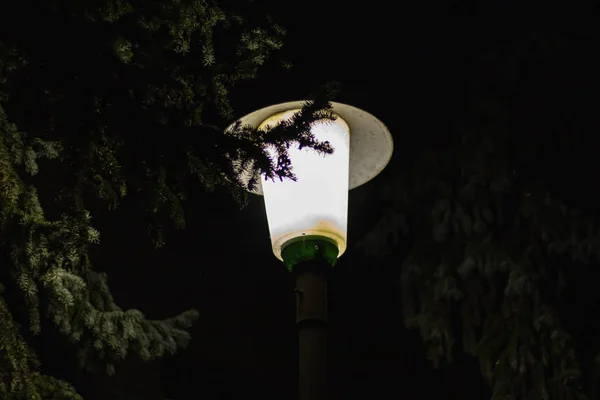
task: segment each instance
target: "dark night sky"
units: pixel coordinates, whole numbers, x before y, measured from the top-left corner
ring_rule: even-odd
[[[415,398],[480,399],[490,395],[481,379],[476,361],[457,354],[454,363],[435,371],[427,360],[418,331],[406,331],[402,324],[395,279],[401,259],[393,265],[364,257],[352,245],[377,222],[379,202],[374,189],[404,164],[402,154],[410,150],[411,138],[426,130],[449,131],[454,110],[464,99],[476,57],[511,35],[520,14],[508,8],[461,7],[423,2],[353,2],[308,0],[301,2],[283,2],[271,5],[291,34],[286,48],[296,65],[291,75],[274,74],[240,87],[236,106],[240,114],[277,102],[301,99],[319,85],[334,78],[343,84],[343,93],[338,100],[367,110],[389,125],[398,148],[388,169],[379,177],[350,194],[349,249],[332,276],[330,291],[330,374],[331,400],[410,396]],[[142,399],[237,399],[244,396],[268,399],[294,399],[296,366],[295,308],[292,277],[271,253],[262,198],[255,198],[247,209],[239,210],[225,194],[196,194],[187,206],[188,227],[184,232],[172,234],[166,248],[154,251],[147,239],[143,225],[133,223],[142,216],[129,204],[114,213],[95,213],[95,220],[102,233],[102,245],[94,251],[94,263],[108,272],[111,286],[121,307],[140,308],[149,318],[163,318],[192,307],[200,311],[200,319],[193,327],[190,348],[160,363],[144,364],[132,360],[119,367],[112,384],[130,388]],[[78,374],[75,381],[88,400],[111,398],[106,379]],[[315,50],[314,40],[322,44]]]

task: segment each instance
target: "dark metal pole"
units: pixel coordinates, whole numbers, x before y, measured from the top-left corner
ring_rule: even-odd
[[[332,268],[325,260],[315,260],[301,263],[294,267],[293,271],[295,275],[297,303],[297,323],[299,339],[299,400],[326,400],[327,396],[326,371],[327,338],[326,330],[327,324],[327,281],[328,271]]]

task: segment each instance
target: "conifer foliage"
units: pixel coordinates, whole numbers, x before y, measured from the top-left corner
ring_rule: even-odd
[[[294,178],[286,151],[293,141],[326,153],[332,152],[327,143],[317,143],[308,128],[315,119],[332,118],[327,100],[309,101],[293,121],[261,133],[238,124],[226,132],[222,129],[235,119],[229,93],[237,82],[254,78],[259,70],[283,44],[284,30],[270,19],[256,21],[222,8],[211,0],[124,1],[102,0],[83,1],[57,0],[45,2],[15,2],[10,12],[0,11],[0,245],[4,255],[0,269],[0,399],[80,399],[70,385],[39,373],[40,367],[26,337],[43,334],[44,325],[52,324],[78,347],[82,366],[100,365],[113,374],[116,362],[133,352],[147,361],[176,351],[190,340],[187,329],[198,316],[195,311],[186,311],[168,320],[151,321],[138,310],[122,310],[113,300],[105,276],[89,261],[88,250],[100,242],[100,233],[92,226],[92,205],[100,201],[109,208],[115,208],[127,194],[135,194],[147,212],[150,237],[158,247],[165,243],[164,229],[169,226],[182,229],[186,224],[181,205],[190,184],[199,183],[209,190],[224,185],[243,202],[242,186],[257,184],[240,178],[243,172],[275,178]],[[50,189],[51,196],[42,196],[39,185],[51,181]],[[278,150],[277,157],[270,157],[265,147],[270,144]],[[16,311],[27,309],[25,318]]]
[[[445,360],[451,361],[455,346],[478,358],[483,376],[493,389],[493,400],[536,399],[585,399],[586,395],[581,378],[583,372],[570,335],[561,322],[565,315],[559,314],[566,270],[580,264],[595,268],[600,256],[600,231],[598,226],[597,167],[593,148],[598,125],[586,94],[589,77],[597,72],[588,58],[590,43],[556,34],[521,35],[479,58],[465,108],[450,121],[444,135],[423,133],[424,139],[407,137],[401,146],[418,155],[400,154],[404,164],[397,176],[382,191],[389,204],[378,226],[361,240],[362,249],[374,255],[387,256],[390,263],[401,267],[399,283],[404,308],[403,317],[407,327],[419,329],[430,359],[437,365]]]

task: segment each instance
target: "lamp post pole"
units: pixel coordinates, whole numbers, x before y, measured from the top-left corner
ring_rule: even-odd
[[[297,316],[296,321],[298,331],[299,349],[298,381],[299,389],[299,400],[326,400],[327,396],[326,374],[327,344],[327,278],[329,266],[325,261],[308,261],[298,266],[294,271],[296,286]]]
[[[282,254],[283,261],[287,268],[291,270],[295,279],[296,289],[296,322],[298,331],[299,347],[299,371],[298,375],[299,395],[299,400],[326,400],[327,396],[326,374],[327,344],[327,289],[329,272],[336,261],[338,253],[337,246],[326,238],[315,236],[296,241],[283,247]]]

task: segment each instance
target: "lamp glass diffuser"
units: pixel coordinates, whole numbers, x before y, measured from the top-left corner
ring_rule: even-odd
[[[277,258],[282,259],[281,252],[285,245],[304,238],[317,236],[328,239],[338,246],[338,257],[342,255],[346,248],[347,233],[349,174],[350,132],[348,124],[336,114],[336,120],[317,121],[312,125],[311,132],[318,141],[328,141],[334,150],[333,154],[318,154],[314,149],[293,147],[289,149],[289,155],[296,181],[288,180],[265,180],[261,182],[273,251]],[[289,119],[300,110],[296,109],[275,114],[263,122],[258,128],[263,129]]]

